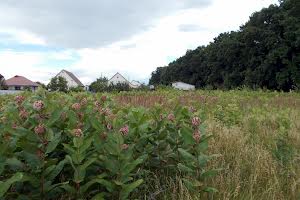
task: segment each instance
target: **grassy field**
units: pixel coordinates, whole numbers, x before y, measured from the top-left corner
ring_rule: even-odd
[[[105,94],[110,100],[111,105],[115,110],[126,109],[130,110],[138,108],[150,113],[159,105],[162,114],[172,113],[179,106],[186,107],[192,110],[197,110],[207,134],[214,136],[209,140],[206,155],[214,155],[204,169],[221,169],[217,174],[205,180],[205,184],[219,191],[212,193],[206,193],[199,196],[198,191],[187,189],[180,173],[171,172],[167,175],[157,171],[151,171],[151,178],[145,179],[143,184],[131,194],[130,199],[229,199],[249,199],[258,200],[273,199],[283,200],[300,198],[300,93],[287,93],[239,90],[233,91],[204,91],[184,92],[168,90],[149,92],[127,92],[115,94]],[[14,98],[13,96],[0,96],[0,111],[7,114],[8,108]],[[102,93],[96,95],[81,93],[67,95],[76,98],[100,99]],[[25,97],[30,98],[31,94],[27,93]],[[67,99],[63,105],[72,100]],[[53,95],[52,99],[57,98]]]

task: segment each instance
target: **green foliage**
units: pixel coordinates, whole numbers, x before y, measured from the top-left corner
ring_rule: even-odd
[[[185,55],[165,67],[159,67],[153,72],[149,84],[162,84],[169,85],[175,81],[181,81],[196,85],[197,88],[226,89],[231,89],[245,86],[253,89],[262,88],[287,91],[292,90],[299,90],[300,84],[300,38],[300,6],[298,0],[285,0],[279,5],[272,5],[267,8],[252,14],[249,21],[245,25],[241,26],[240,30],[221,34],[211,43],[206,47],[201,46],[194,50],[187,51]]]
[[[53,77],[50,82],[47,86],[48,89],[50,89],[50,91],[54,91],[67,92],[68,90],[67,82],[65,78],[60,76],[58,77]]]
[[[131,195],[137,191],[152,178],[149,174],[159,173],[171,177],[178,175],[183,178],[185,186],[192,191],[199,190],[199,198],[203,193],[214,191],[205,183],[206,179],[215,175],[219,171],[206,168],[207,162],[214,157],[205,154],[208,147],[208,141],[211,136],[205,132],[205,126],[203,122],[197,121],[200,114],[178,104],[170,114],[159,105],[152,108],[130,107],[119,106],[109,98],[96,95],[77,94],[49,93],[43,90],[34,93],[16,97],[15,102],[7,101],[3,107],[0,116],[1,121],[0,126],[0,197],[6,199],[131,199]],[[193,124],[192,119],[197,119]]]
[[[0,73],[0,89],[2,90],[7,89],[7,87],[5,83],[5,79]]]
[[[105,92],[107,89],[107,83],[108,79],[105,77],[99,77],[101,78],[97,78],[97,80],[91,83],[89,87],[90,91],[95,92]]]

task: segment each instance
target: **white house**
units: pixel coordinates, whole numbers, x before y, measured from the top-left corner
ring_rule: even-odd
[[[172,87],[177,89],[184,90],[195,90],[195,86],[193,85],[182,82],[174,82],[173,84],[172,82]]]
[[[133,82],[132,80],[130,84],[132,88],[137,88],[141,87],[142,84],[140,82],[133,80]]]
[[[68,88],[77,87],[84,87],[84,86],[78,78],[72,73],[66,70],[63,70],[59,72],[55,77],[62,77],[66,79]]]
[[[118,72],[108,80],[108,85],[114,84],[115,85],[119,83],[123,84],[127,84],[130,86],[128,87],[134,88],[138,88],[142,85],[137,81],[134,81],[130,82],[123,76],[119,73]]]

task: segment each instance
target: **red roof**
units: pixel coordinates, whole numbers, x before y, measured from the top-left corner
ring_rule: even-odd
[[[17,75],[5,81],[6,85],[9,86],[34,86],[38,87],[38,84],[22,76],[19,76]]]

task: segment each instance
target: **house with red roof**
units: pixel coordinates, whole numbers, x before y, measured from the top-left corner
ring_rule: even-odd
[[[8,90],[20,90],[31,89],[33,91],[37,89],[38,88],[38,84],[22,76],[17,75],[13,77],[9,79],[8,79],[5,81],[6,85],[8,88]]]

